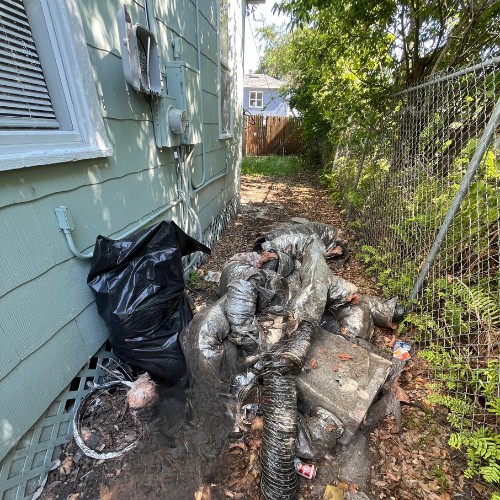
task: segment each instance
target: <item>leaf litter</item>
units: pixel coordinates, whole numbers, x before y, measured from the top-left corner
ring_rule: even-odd
[[[448,500],[454,498],[487,498],[485,484],[466,480],[463,475],[464,459],[461,454],[447,445],[449,431],[444,413],[427,403],[425,363],[414,355],[399,378],[393,385],[398,400],[402,401],[403,429],[399,434],[393,417],[386,417],[370,434],[370,449],[372,456],[371,476],[366,493],[370,499],[411,500]],[[197,310],[217,300],[217,283],[203,280],[207,274],[221,272],[227,259],[238,252],[251,251],[257,232],[264,232],[277,222],[287,222],[295,216],[343,228],[349,242],[350,258],[340,269],[333,269],[335,273],[357,285],[362,294],[382,295],[373,279],[368,277],[358,254],[355,233],[345,226],[339,213],[330,201],[329,193],[320,184],[316,174],[305,171],[285,180],[271,177],[242,176],[240,210],[212,250],[211,256],[205,260],[186,285]],[[181,446],[165,452],[177,437],[175,424],[168,420],[161,423],[169,428],[152,430],[153,439],[144,439],[136,450],[116,460],[93,460],[81,455],[73,440],[65,449],[59,468],[50,473],[47,485],[40,498],[50,500],[71,498],[75,500],[134,498],[138,499],[163,498],[184,500],[189,497],[182,491],[183,459],[190,453]],[[262,417],[255,417],[247,433],[230,440],[219,458],[218,473],[206,478],[190,498],[201,500],[235,499],[250,500],[260,498],[260,451],[262,440]],[[329,455],[317,462],[318,474],[313,482],[301,477],[300,500],[322,499],[326,487],[332,484],[347,491],[357,491],[358,485],[339,482],[337,475],[339,465],[334,456]],[[380,349],[390,353],[396,339],[392,330],[376,327],[372,341]],[[178,484],[161,478],[166,469],[177,474]],[[351,356],[340,355],[339,363],[332,367],[332,376]],[[206,457],[207,461],[215,461],[218,457]],[[312,368],[317,368],[319,362],[315,359]],[[258,216],[265,209],[267,217]],[[203,464],[198,464],[203,474]]]

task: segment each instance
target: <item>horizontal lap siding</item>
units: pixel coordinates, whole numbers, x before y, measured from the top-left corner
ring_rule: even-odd
[[[0,172],[0,277],[0,342],[2,353],[0,361],[0,401],[13,401],[12,405],[0,405],[0,460],[30,427],[108,336],[105,326],[97,314],[92,296],[86,284],[89,262],[74,258],[57,226],[53,208],[64,204],[70,208],[75,224],[73,235],[77,248],[84,252],[91,248],[98,234],[117,235],[177,197],[176,172],[172,148],[160,150],[156,147],[151,109],[143,94],[137,93],[124,81],[116,18],[121,1],[88,0],[79,2],[92,69],[106,129],[113,151],[113,157]],[[216,0],[200,0],[201,70],[207,179],[225,171],[227,158],[231,169],[229,174],[201,191],[193,201],[204,230],[233,196],[237,188],[239,163],[238,140],[219,141],[218,116],[218,68],[217,63]],[[194,67],[198,67],[195,3],[190,0],[179,0],[168,2],[156,2],[161,54],[164,60],[172,59],[170,36],[182,36],[182,58]],[[134,23],[147,26],[144,2],[126,0]],[[202,175],[201,145],[196,145],[193,161],[193,181],[199,183]],[[179,206],[163,215],[179,222]],[[243,71],[240,67],[236,74],[239,87]],[[234,105],[237,117],[242,100]],[[237,118],[236,137],[242,122]],[[241,19],[238,33],[241,38]]]

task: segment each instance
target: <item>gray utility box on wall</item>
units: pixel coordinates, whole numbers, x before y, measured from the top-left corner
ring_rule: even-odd
[[[201,140],[200,105],[200,72],[183,61],[169,61],[164,64],[164,70],[162,94],[158,99],[154,99],[155,111],[155,131],[157,147],[171,147],[184,144],[199,144]]]

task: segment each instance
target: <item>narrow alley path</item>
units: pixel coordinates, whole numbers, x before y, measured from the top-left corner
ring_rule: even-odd
[[[119,459],[102,462],[80,456],[78,463],[62,460],[68,465],[52,472],[41,498],[47,500],[65,499],[76,500],[148,499],[187,500],[194,497],[198,500],[241,499],[260,499],[260,469],[252,466],[252,448],[226,446],[221,457],[207,456],[202,461],[191,455],[187,443],[202,438],[203,432],[215,432],[208,422],[206,429],[181,429],[178,422],[187,416],[181,389],[167,389],[162,396],[160,418],[136,449]],[[387,417],[360,443],[350,450],[330,455],[318,462],[318,474],[314,482],[301,478],[300,500],[322,500],[326,486],[335,484],[345,489],[345,499],[420,499],[485,498],[483,485],[464,481],[462,458],[448,447],[444,417],[426,401],[425,380],[419,358],[414,354],[399,380],[399,398],[403,403],[403,431],[398,435],[392,415]],[[340,227],[349,243],[350,258],[340,269],[332,268],[335,273],[356,284],[362,293],[380,295],[376,285],[367,275],[359,258],[354,234],[345,226],[328,193],[313,173],[303,171],[289,177],[243,176],[241,188],[241,208],[213,249],[212,254],[189,280],[187,290],[198,309],[215,301],[217,285],[203,280],[209,271],[222,271],[225,261],[237,252],[251,251],[255,237],[276,222],[284,222],[299,217]],[[390,353],[394,340],[393,331],[376,327],[374,344]],[[256,428],[251,440],[258,455],[260,434]],[[66,457],[74,456],[76,448],[74,443],[67,448]],[[204,484],[196,483],[202,475]],[[426,412],[415,406],[416,401]],[[347,469],[346,462],[350,462],[351,470]]]

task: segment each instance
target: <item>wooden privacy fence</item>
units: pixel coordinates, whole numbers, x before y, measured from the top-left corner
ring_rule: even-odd
[[[246,127],[244,132],[243,150],[243,154],[255,156],[275,154],[278,155],[289,155],[298,153],[300,145],[300,131],[299,131],[300,119],[291,117],[252,115],[250,116],[245,116]]]

